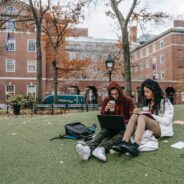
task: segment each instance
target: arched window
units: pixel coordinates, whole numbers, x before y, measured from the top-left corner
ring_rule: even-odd
[[[9,19],[6,23],[6,30],[9,31],[14,31],[16,26],[16,24],[14,20],[12,18],[10,21]]]
[[[14,7],[10,7],[12,6],[8,7],[5,9],[5,13],[8,14],[16,14],[17,12],[16,8]]]
[[[15,21],[12,19],[10,19],[6,22],[6,29],[9,31],[14,31],[15,29],[15,25],[16,27]],[[10,15],[10,18],[11,18],[11,15],[13,15],[17,14],[17,11],[15,7],[12,7],[10,6],[6,8],[4,12],[5,14]]]

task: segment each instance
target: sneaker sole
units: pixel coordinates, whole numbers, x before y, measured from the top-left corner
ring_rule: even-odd
[[[134,157],[138,156],[139,154],[139,152],[136,152],[132,150],[132,149],[127,146],[122,146],[126,151],[127,152],[133,156]]]
[[[100,160],[105,162],[106,160],[105,156],[104,158],[100,157],[94,153],[92,153],[93,156]]]
[[[120,153],[124,154],[126,151],[126,150],[116,147],[112,147],[113,150],[119,153]]]

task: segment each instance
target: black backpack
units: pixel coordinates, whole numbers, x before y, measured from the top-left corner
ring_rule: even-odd
[[[80,122],[76,122],[72,123],[69,123],[65,125],[65,134],[61,135],[58,136],[51,139],[49,140],[60,139],[66,138],[71,139],[84,139],[84,141],[88,141],[89,140],[93,138],[91,137],[95,134],[96,128],[96,124],[91,125],[93,126],[88,127]]]

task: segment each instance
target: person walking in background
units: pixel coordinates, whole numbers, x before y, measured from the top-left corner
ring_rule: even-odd
[[[113,145],[118,144],[121,140],[124,133],[124,131],[114,131],[106,129],[101,129],[99,133],[90,141],[84,144],[80,143],[76,145],[76,150],[82,160],[88,160],[91,155],[102,161],[106,161],[107,158],[106,155],[112,147]],[[109,96],[106,97],[103,102],[101,110],[101,114],[117,115],[121,115],[125,118],[125,123],[127,124],[131,115],[131,112],[134,112],[135,106],[131,98],[123,94],[121,87],[117,82],[113,81],[112,81],[109,86],[108,90]],[[110,103],[112,102],[110,101],[114,101],[114,105]]]
[[[143,111],[141,112],[133,113],[129,121],[121,143],[112,147],[113,150],[123,153],[127,152],[131,154],[133,156],[138,156],[139,154],[139,150],[138,150],[143,134],[145,130],[151,130],[156,138],[164,137],[165,136],[169,137],[173,136],[173,129],[172,122],[174,114],[174,110],[173,106],[169,100],[169,99],[165,98],[163,93],[158,83],[157,82],[150,79],[147,79],[142,83],[141,88],[141,93],[140,91],[141,98],[143,102]],[[129,141],[135,129],[135,143],[131,144]]]

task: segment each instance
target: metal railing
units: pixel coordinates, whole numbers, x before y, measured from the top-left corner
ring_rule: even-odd
[[[47,114],[49,114],[53,115],[57,113],[61,114],[72,111],[78,112],[79,111],[90,111],[99,110],[99,105],[97,104],[32,104],[34,105],[26,106],[21,106],[21,111],[26,110],[30,112],[30,114],[38,114],[42,112],[47,111]],[[8,105],[5,110],[7,114],[13,114],[13,107]]]
[[[67,112],[71,110],[82,111],[82,112],[86,110],[86,111],[99,110],[99,105],[97,104],[37,104],[33,105],[33,112],[34,114],[37,109],[45,111],[43,110],[50,110],[52,115],[54,115],[55,110],[60,110],[60,112],[61,114],[66,112],[67,110]]]

